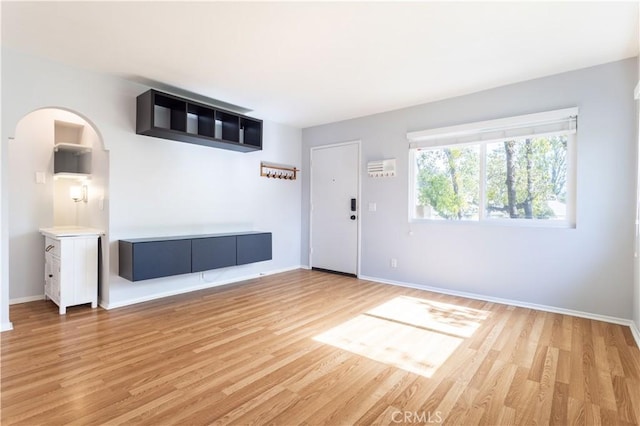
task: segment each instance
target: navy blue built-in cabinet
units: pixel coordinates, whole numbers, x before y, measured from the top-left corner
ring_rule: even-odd
[[[130,281],[136,281],[202,271],[269,260],[272,260],[272,234],[267,232],[245,232],[243,233],[234,233],[181,236],[161,238],[143,238],[124,240],[119,240],[119,275]]]

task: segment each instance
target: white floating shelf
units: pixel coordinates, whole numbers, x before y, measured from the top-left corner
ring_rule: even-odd
[[[54,152],[63,151],[74,152],[80,154],[90,153],[92,150],[91,146],[78,144],[74,143],[56,143],[54,146]]]
[[[84,180],[89,180],[91,179],[91,175],[86,173],[81,173],[61,172],[57,172],[59,173],[54,173],[54,179],[72,179],[86,181]]]

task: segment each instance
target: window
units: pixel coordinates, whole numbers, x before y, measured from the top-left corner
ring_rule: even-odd
[[[477,145],[468,147],[459,147],[455,146],[422,150],[418,149],[415,157],[416,177],[416,216],[431,219],[478,219],[480,201],[479,194],[479,150]]]
[[[577,108],[562,110],[441,129],[409,133],[412,189],[410,193],[410,220],[486,221],[569,226],[574,226],[574,145],[577,121]]]

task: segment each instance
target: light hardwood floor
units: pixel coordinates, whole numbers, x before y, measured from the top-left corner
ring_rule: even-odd
[[[1,424],[142,424],[155,425],[228,424],[322,424],[341,425],[400,424],[503,425],[512,424],[637,424],[640,420],[640,353],[628,328],[602,322],[379,284],[313,271],[299,270],[109,311],[82,306],[69,308],[66,316],[59,316],[53,303],[42,301],[10,306],[15,329],[1,334]]]

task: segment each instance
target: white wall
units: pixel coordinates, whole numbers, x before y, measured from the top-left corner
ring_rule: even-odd
[[[142,300],[153,294],[168,294],[186,288],[195,288],[266,272],[281,270],[299,266],[300,212],[301,181],[284,181],[259,177],[260,160],[300,166],[300,130],[265,121],[263,128],[264,148],[261,152],[242,153],[135,135],[134,142],[111,144],[111,187],[112,193],[111,226],[111,252],[113,259],[117,259],[117,240],[136,237],[208,233],[249,230],[271,231],[273,235],[273,261],[220,269],[201,274],[193,274],[131,283],[117,276],[117,263],[112,262],[109,306],[117,306],[129,300]]]
[[[135,98],[149,87],[122,79],[73,68],[54,62],[2,48],[2,172],[6,170],[7,139],[13,135],[20,119],[32,111],[44,107],[59,107],[78,112],[95,126],[109,152],[109,193],[105,196],[109,217],[109,275],[102,289],[101,304],[111,307],[204,286],[211,286],[228,280],[297,267],[300,259],[300,209],[301,181],[280,181],[258,177],[260,160],[299,166],[301,130],[269,122],[264,123],[264,151],[246,154],[135,135]],[[145,236],[157,236],[219,230],[260,230],[273,232],[273,260],[207,273],[203,282],[197,274],[131,283],[118,276],[117,239]],[[10,212],[11,206],[4,206],[10,183],[2,176],[3,209]],[[39,253],[24,253],[36,263],[42,257]],[[3,213],[2,224],[11,230],[14,226]],[[13,291],[21,285],[12,281],[8,283]],[[3,266],[9,256],[2,250]]]
[[[427,286],[628,319],[632,318],[633,278],[633,219],[635,192],[635,109],[631,95],[637,76],[637,58],[521,83],[409,108],[311,128],[303,130],[302,169],[308,169],[310,147],[357,139],[362,140],[362,170],[366,171],[367,161],[396,158],[398,171],[395,178],[369,178],[363,172],[361,206],[377,202],[377,212],[361,212],[361,275],[384,280]],[[490,226],[471,223],[423,223],[410,225],[408,221],[408,151],[407,132],[558,109],[573,106],[580,108],[577,157],[577,229],[561,229]],[[306,173],[303,177],[301,263],[308,264],[309,224],[309,181]],[[390,268],[390,258],[398,258],[398,269]]]

